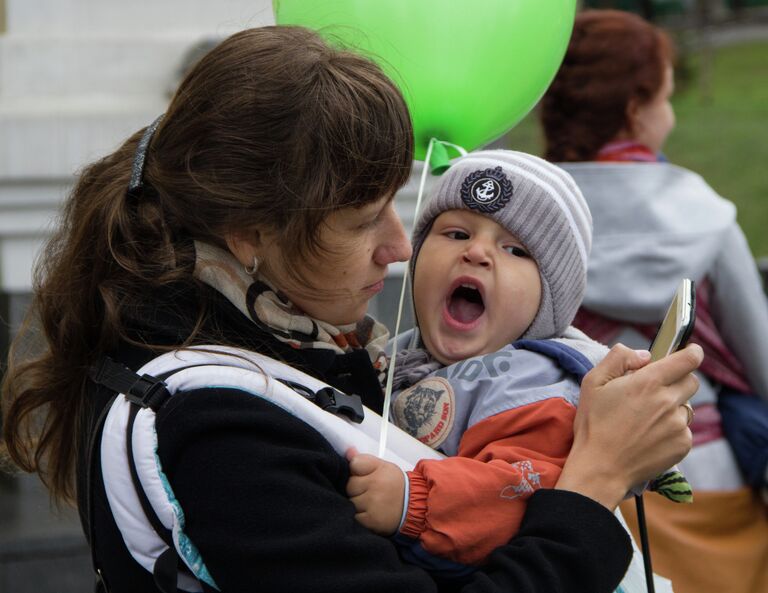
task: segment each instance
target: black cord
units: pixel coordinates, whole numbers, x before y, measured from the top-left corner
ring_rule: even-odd
[[[635,495],[637,515],[641,544],[648,593],[655,593],[655,589],[653,579],[653,573],[652,569],[649,542],[644,509],[643,499],[642,495]]]

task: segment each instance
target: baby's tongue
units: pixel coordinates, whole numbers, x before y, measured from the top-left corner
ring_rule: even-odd
[[[484,311],[484,305],[480,302],[474,302],[460,296],[453,296],[450,301],[448,311],[453,318],[461,323],[471,323],[480,317]]]

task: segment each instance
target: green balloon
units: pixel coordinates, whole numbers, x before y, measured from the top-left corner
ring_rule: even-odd
[[[412,115],[416,140],[416,158],[423,160],[430,137],[457,144],[470,151],[500,136],[522,119],[538,101],[555,75],[564,55],[573,25],[576,8],[574,0],[272,0],[277,23],[301,25],[317,30],[332,43],[353,49],[374,59],[401,88]]]

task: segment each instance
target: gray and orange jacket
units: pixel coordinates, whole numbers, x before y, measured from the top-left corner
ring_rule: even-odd
[[[436,370],[409,387],[393,394],[392,415],[394,423],[415,437],[450,457],[442,460],[422,460],[408,475],[407,503],[398,536],[404,555],[412,562],[447,574],[462,575],[472,566],[481,565],[493,549],[509,541],[519,529],[528,499],[536,490],[555,486],[573,441],[573,425],[582,377],[608,352],[606,348],[572,327],[560,338],[544,340],[519,340],[493,353],[472,358]],[[397,338],[398,349],[419,339],[413,332]]]

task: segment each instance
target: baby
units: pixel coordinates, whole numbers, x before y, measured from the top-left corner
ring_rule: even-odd
[[[518,530],[528,500],[538,489],[554,487],[571,446],[581,379],[608,350],[570,326],[584,294],[592,224],[588,206],[571,177],[558,167],[531,155],[510,151],[496,150],[472,153],[457,160],[439,182],[415,224],[411,265],[417,329],[398,337],[392,417],[395,423],[418,439],[450,456],[442,460],[423,460],[405,476],[396,466],[369,455],[353,456],[348,492],[362,524],[386,536],[396,533],[406,559],[446,574],[461,574],[482,562],[493,549],[508,542]],[[684,497],[687,484],[681,485],[670,495]]]

